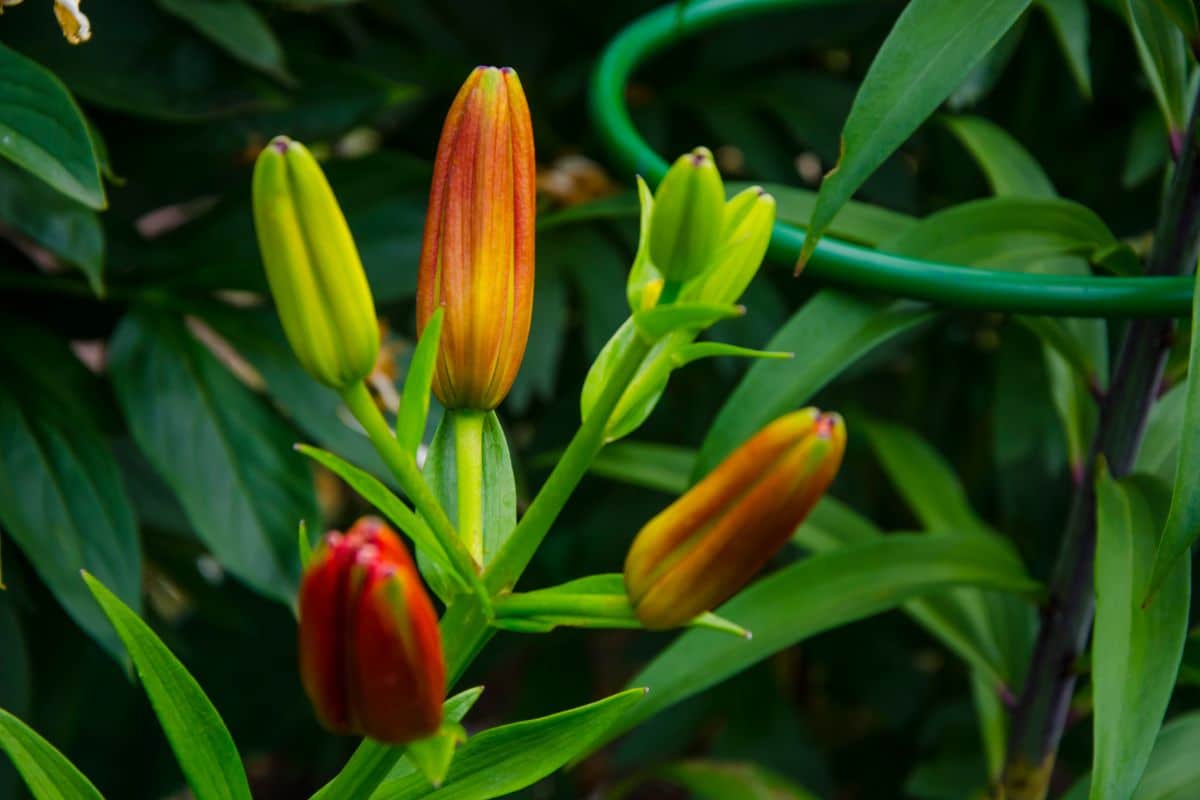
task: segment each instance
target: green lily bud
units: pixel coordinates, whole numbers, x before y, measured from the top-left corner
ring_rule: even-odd
[[[769,244],[776,211],[776,200],[760,187],[754,186],[741,191],[726,204],[720,242],[712,267],[688,283],[680,294],[682,300],[722,305],[733,304],[738,300],[759,269]]]
[[[725,202],[725,196],[722,181],[709,149],[699,147],[678,159],[670,169],[655,193],[653,210],[650,225],[649,251],[650,259],[668,283],[681,283],[702,274],[713,261],[720,242]]]
[[[261,254],[276,307],[289,343],[302,366],[318,381],[341,390],[366,378],[373,370],[379,348],[379,331],[371,293],[352,235],[330,186],[315,159],[303,145],[279,135],[259,155],[253,175],[253,211]]]

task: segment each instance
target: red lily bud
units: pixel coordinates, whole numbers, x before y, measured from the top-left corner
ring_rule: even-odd
[[[513,383],[525,351],[531,318],[534,278],[535,161],[532,128],[527,103],[517,75],[511,68],[477,67],[462,86],[447,115],[438,148],[426,222],[417,288],[417,328],[421,332],[439,305],[446,309],[432,391],[447,408],[492,409],[501,403]]]
[[[655,630],[680,626],[733,596],[786,542],[824,492],[838,471],[845,445],[845,427],[839,415],[808,408],[785,415],[769,424],[723,461],[714,471],[644,526],[635,539],[625,562],[625,583],[636,614],[645,627]]]
[[[445,670],[436,614],[404,544],[390,528],[377,519],[363,518],[344,535],[336,531],[327,535],[307,568],[300,592],[299,652],[302,682],[321,722],[334,732],[361,734],[383,742],[399,744],[430,736],[440,728],[445,690]]]

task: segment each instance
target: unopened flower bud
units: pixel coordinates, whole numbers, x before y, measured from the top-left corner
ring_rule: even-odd
[[[364,379],[373,369],[379,348],[379,332],[372,296],[352,235],[330,186],[315,159],[303,145],[279,135],[259,155],[253,176],[253,205],[256,230],[270,288],[289,344],[302,365],[315,379],[339,390]]]
[[[648,523],[637,536],[627,556],[624,574],[629,598],[643,626],[655,630],[681,626],[733,596],[786,542],[827,488],[839,468],[845,444],[845,428],[839,415],[808,408],[785,415],[769,424],[729,456],[716,469]]]
[[[725,197],[722,181],[709,149],[699,147],[678,159],[669,170],[655,193],[649,233],[649,253],[652,262],[667,282],[681,283],[702,274],[713,262],[721,237]]]
[[[526,99],[517,75],[511,68],[477,67],[462,86],[447,115],[438,148],[427,215],[417,287],[417,330],[422,331],[438,306],[446,309],[432,391],[447,408],[491,409],[500,404],[509,391],[523,359],[531,320],[534,280],[535,193],[536,171],[532,127]]]
[[[722,305],[733,304],[739,299],[759,269],[769,244],[776,211],[775,198],[757,185],[744,190],[728,201],[725,208],[721,238],[712,267],[687,284],[681,294],[681,298],[698,302]]]
[[[345,535],[335,532],[326,536],[305,572],[300,594],[299,652],[302,682],[322,724],[335,732],[359,734],[394,745],[434,735],[441,726],[446,677],[436,614],[406,548],[394,532],[379,520],[367,518],[358,521]]]

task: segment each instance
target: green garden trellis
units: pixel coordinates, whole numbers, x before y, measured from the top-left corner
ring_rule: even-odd
[[[804,273],[834,285],[926,301],[947,307],[1079,317],[1190,317],[1192,278],[1188,277],[1114,277],[1029,274],[937,263],[890,254],[825,236],[817,246]],[[591,98],[592,114],[605,141],[625,167],[635,170],[652,183],[661,179],[669,165],[639,134],[624,103],[626,83],[640,64],[673,43],[731,20],[795,7],[836,4],[840,0],[703,0],[661,7],[629,25],[607,46],[593,76]],[[773,229],[770,258],[795,263],[806,235],[803,229],[778,221]]]

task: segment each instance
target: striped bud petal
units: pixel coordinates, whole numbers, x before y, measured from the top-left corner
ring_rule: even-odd
[[[786,542],[824,492],[838,471],[845,445],[845,429],[840,416],[810,408],[788,414],[769,424],[732,454],[710,474],[647,524],[636,537],[625,562],[625,581],[630,600],[640,621],[649,629],[678,627],[727,600],[751,579]]]
[[[516,73],[510,68],[480,67],[474,70],[458,93],[444,123],[434,169],[417,286],[417,328],[422,331],[438,306],[445,310],[433,391],[445,407],[487,410],[497,407],[508,393],[523,359],[531,318],[534,282],[535,156],[531,122],[525,96]]]
[[[299,642],[301,677],[321,723],[335,732],[361,734],[386,743],[399,744],[433,735],[441,725],[446,676],[436,614],[408,553],[396,534],[376,519],[362,519],[345,536],[336,532],[328,535],[306,571],[301,589]]]
[[[372,372],[379,349],[379,331],[370,289],[351,233],[334,195],[317,162],[303,145],[282,136],[276,137],[258,157],[253,178],[253,201],[255,226],[270,288],[287,338],[300,363],[316,380],[340,390],[360,381]]]

